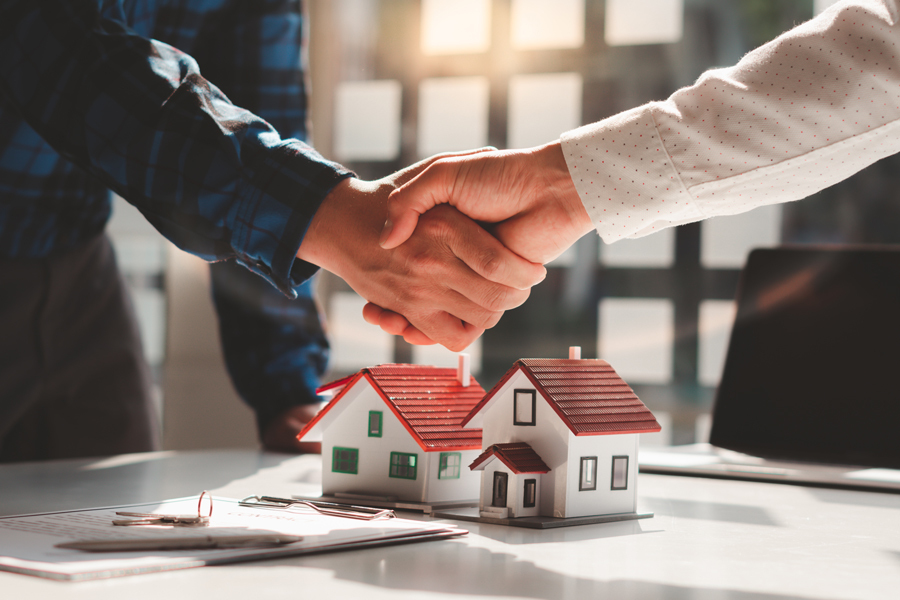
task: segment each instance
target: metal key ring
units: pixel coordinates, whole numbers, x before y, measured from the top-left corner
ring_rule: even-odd
[[[209,500],[209,513],[204,517],[207,519],[211,517],[213,510],[213,500],[211,496],[208,491],[204,490],[200,495],[198,502],[198,506],[197,513],[198,518],[204,518],[202,514],[202,504],[204,496],[207,496]]]

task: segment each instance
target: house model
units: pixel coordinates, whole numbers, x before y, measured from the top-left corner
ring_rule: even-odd
[[[479,494],[480,476],[466,467],[481,451],[481,429],[463,428],[461,422],[484,396],[484,390],[469,374],[468,355],[460,355],[459,369],[405,364],[391,364],[366,368],[351,376],[322,387],[317,392],[334,394],[333,400],[297,435],[302,440],[321,440],[323,467],[322,484],[324,496],[352,497],[357,500],[396,501],[431,504],[465,501],[474,504]]]
[[[480,502],[481,516],[486,518],[553,517],[561,518],[636,513],[639,434],[660,431],[660,426],[650,411],[605,360],[580,360],[580,348],[570,348],[570,359],[521,359],[515,364],[463,421],[463,425],[482,432],[484,450],[469,466],[482,474]]]

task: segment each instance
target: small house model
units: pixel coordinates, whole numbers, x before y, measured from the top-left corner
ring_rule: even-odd
[[[333,399],[298,435],[298,439],[322,441],[323,476],[322,481],[323,495],[430,504],[477,500],[481,477],[466,467],[481,451],[481,429],[463,428],[461,422],[484,396],[484,389],[469,374],[468,355],[461,355],[459,369],[406,364],[390,364],[366,368],[351,376],[320,388],[319,393],[334,393]]]
[[[469,466],[482,474],[480,505],[481,515],[488,518],[549,517],[565,518],[628,513],[636,513],[636,493],[639,434],[660,431],[660,426],[650,411],[605,360],[580,360],[580,348],[571,348],[569,359],[523,359],[518,361],[462,422],[465,427],[481,428],[484,450]]]

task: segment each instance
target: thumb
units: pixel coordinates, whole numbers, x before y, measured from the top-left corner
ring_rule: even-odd
[[[439,161],[432,164],[421,173],[391,193],[387,202],[387,218],[379,240],[380,247],[387,249],[395,248],[408,239],[414,231],[420,216],[436,205],[451,202],[451,194],[452,184],[455,180],[458,167],[456,163],[448,161]]]

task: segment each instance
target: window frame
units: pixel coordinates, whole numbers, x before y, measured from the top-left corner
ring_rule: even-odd
[[[398,452],[391,451],[390,455],[389,470],[389,477],[393,478],[409,480],[417,480],[418,454],[414,453]],[[412,458],[411,465],[408,461],[405,465],[399,463],[395,463],[395,457],[399,459],[401,457]],[[407,470],[405,475],[399,474],[399,469],[401,467]],[[395,475],[395,467],[398,467],[398,471]]]
[[[530,389],[514,389],[513,394],[514,401],[513,404],[513,422],[514,426],[536,426],[536,390]],[[524,396],[526,394],[530,396],[531,408],[531,420],[530,422],[518,420],[519,410],[518,411],[520,394]]]
[[[351,474],[355,475],[358,474],[359,460],[359,449],[346,447],[334,446],[332,449],[332,464],[331,471],[336,473]],[[351,452],[353,457],[346,462],[352,462],[353,470],[344,470],[337,467],[338,463],[341,462],[338,458],[338,452]]]
[[[444,480],[459,479],[461,475],[462,458],[460,452],[443,452],[439,454],[438,475],[438,480]],[[457,461],[456,465],[448,465],[446,461],[452,457],[456,457]],[[455,475],[452,474],[452,469],[455,469]]]
[[[382,438],[383,432],[383,411],[370,410],[368,413],[367,429],[368,437]],[[372,419],[373,415],[377,415],[378,421],[377,432],[373,432],[372,423]]]
[[[617,455],[612,457],[611,470],[610,489],[613,491],[620,491],[628,489],[628,474],[630,457],[627,455]],[[616,487],[615,483],[616,477],[616,462],[623,459],[624,459],[624,486],[620,487]]]
[[[523,508],[532,508],[536,506],[537,490],[537,479],[525,479],[523,487]],[[531,497],[529,503],[529,484],[531,487]]]
[[[597,489],[598,456],[584,456],[580,458],[579,481],[579,491],[596,491]],[[585,475],[585,466],[589,461],[593,464],[591,475],[592,487],[590,483],[586,484]]]

